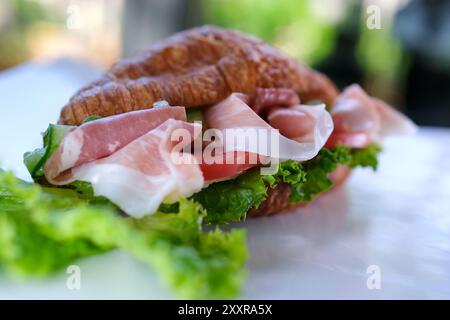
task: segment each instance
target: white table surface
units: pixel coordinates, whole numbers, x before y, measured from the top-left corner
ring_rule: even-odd
[[[308,207],[285,215],[251,220],[236,225],[248,229],[248,244],[251,255],[248,265],[249,276],[240,298],[263,299],[307,299],[314,298],[337,299],[381,299],[450,298],[450,129],[421,128],[416,136],[392,138],[386,141],[378,172],[362,168],[356,171],[345,186],[334,191]],[[47,65],[24,65],[0,74],[0,159],[1,167],[14,170],[19,177],[30,179],[22,162],[22,153],[40,145],[39,132],[43,131],[48,123],[56,120],[60,108],[75,90],[98,75],[98,71],[82,63],[68,60],[60,60]],[[64,272],[47,280],[14,281],[4,275],[0,277],[0,299],[29,298],[43,299],[106,298],[144,299],[149,298],[174,298],[171,292],[161,284],[155,272],[121,252],[115,251],[78,262],[82,271],[82,290],[71,291],[66,288],[66,276]],[[366,285],[368,275],[366,271],[369,265],[377,265],[381,272],[381,289],[369,290]]]

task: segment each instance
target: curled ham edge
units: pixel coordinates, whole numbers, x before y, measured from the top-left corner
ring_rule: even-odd
[[[224,152],[246,152],[260,155],[274,161],[281,160],[289,160],[304,161],[309,160],[316,156],[331,134],[333,130],[333,122],[331,116],[326,110],[324,104],[312,106],[298,105],[289,108],[290,114],[286,114],[281,123],[301,126],[299,122],[295,122],[296,118],[304,122],[308,121],[313,125],[308,124],[309,129],[308,132],[302,132],[297,136],[285,136],[279,133],[278,128],[273,127],[257,115],[244,101],[241,94],[231,94],[227,99],[209,108],[204,112],[207,126],[220,132],[223,139]],[[227,133],[231,129],[237,129],[236,134],[240,132],[244,133],[250,129],[267,137],[269,143],[271,137],[276,139],[277,147],[268,146],[268,148],[261,148],[257,143],[241,144],[241,145],[226,141]]]
[[[85,123],[78,127],[73,127],[67,132],[58,148],[53,153],[44,166],[44,173],[48,182],[55,185],[63,185],[74,181],[72,169],[84,164],[110,155],[151,130],[154,129],[169,119],[173,119],[186,121],[186,113],[184,107],[168,107],[166,108],[157,108],[134,111]],[[98,143],[90,143],[95,141]]]
[[[331,112],[335,128],[325,147],[332,147],[339,143],[356,148],[363,148],[372,142],[381,143],[383,138],[387,136],[398,135],[406,135],[413,134],[417,131],[417,127],[410,119],[381,100],[376,98],[370,97],[358,84],[353,84],[343,90],[334,103]]]

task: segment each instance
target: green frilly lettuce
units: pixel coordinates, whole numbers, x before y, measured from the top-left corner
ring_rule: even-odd
[[[194,200],[200,203],[208,212],[206,222],[216,224],[244,220],[247,212],[250,208],[256,208],[267,196],[268,189],[276,187],[280,183],[285,183],[291,186],[290,202],[303,202],[312,200],[315,196],[330,189],[333,182],[328,178],[329,174],[335,170],[338,165],[346,165],[352,168],[359,167],[370,167],[375,170],[377,166],[377,156],[381,149],[378,145],[372,144],[362,149],[353,149],[340,145],[332,149],[322,149],[316,157],[309,161],[301,163],[291,160],[280,163],[277,173],[273,175],[260,175],[259,169],[253,169],[232,180],[214,183],[193,196]]]
[[[0,267],[17,275],[46,275],[68,266],[74,260],[116,248],[123,250],[156,269],[164,280],[183,298],[227,298],[236,296],[245,276],[244,266],[247,256],[245,241],[245,234],[241,229],[225,233],[218,229],[207,232],[202,231],[201,223],[206,214],[200,205],[188,200],[180,200],[177,213],[158,213],[139,220],[119,216],[115,208],[107,204],[93,204],[81,198],[75,190],[56,188],[48,188],[18,180],[11,172],[0,172]]]
[[[219,224],[242,220],[245,219],[247,211],[251,208],[256,207],[266,198],[267,188],[263,179],[258,170],[252,170],[241,175],[234,179],[212,184],[206,188],[195,194],[192,198],[203,206],[209,214],[206,217],[205,221],[209,223]]]

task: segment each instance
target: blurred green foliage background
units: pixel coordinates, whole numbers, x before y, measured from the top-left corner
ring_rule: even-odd
[[[349,34],[356,50],[348,58],[354,61],[355,67],[361,75],[358,80],[363,82],[370,92],[394,103],[401,103],[401,98],[393,88],[401,86],[408,60],[392,31],[394,10],[399,7],[388,7],[382,12],[381,29],[369,30],[365,24],[368,16],[361,1],[354,1],[288,0],[272,1],[250,0],[203,0],[205,22],[241,30],[259,37],[274,45],[290,55],[316,68],[321,69],[323,64],[335,53],[341,34]]]

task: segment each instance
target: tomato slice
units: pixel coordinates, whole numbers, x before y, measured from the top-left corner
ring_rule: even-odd
[[[250,161],[249,153],[245,152],[233,152],[234,159],[230,163],[226,163],[226,154],[223,155],[222,163],[206,163],[204,159],[200,165],[205,181],[221,180],[235,176],[250,168],[257,166],[260,163],[254,163],[254,161]],[[365,148],[370,142],[370,138],[368,134],[364,132],[333,132],[325,145],[328,148],[333,148],[338,144],[342,144],[348,147],[355,148]],[[240,162],[236,159],[241,158]],[[244,157],[244,161],[242,161],[242,157]]]
[[[333,132],[324,146],[328,148],[333,148],[338,144],[342,144],[345,146],[353,148],[363,148],[367,146],[370,142],[370,138],[368,134],[364,132]]]
[[[232,163],[226,163],[226,159],[227,155],[223,153],[222,163],[212,163],[208,164],[203,160],[201,164],[200,163],[200,168],[203,174],[205,181],[220,180],[231,177],[235,176],[248,169],[259,165],[253,161],[249,161],[249,153],[245,152],[233,152],[233,161],[228,161]],[[240,162],[236,159],[243,157],[244,161],[241,160]]]
[[[200,168],[202,171],[205,181],[218,180],[224,179],[230,177],[232,177],[256,165],[240,164],[200,164]]]

